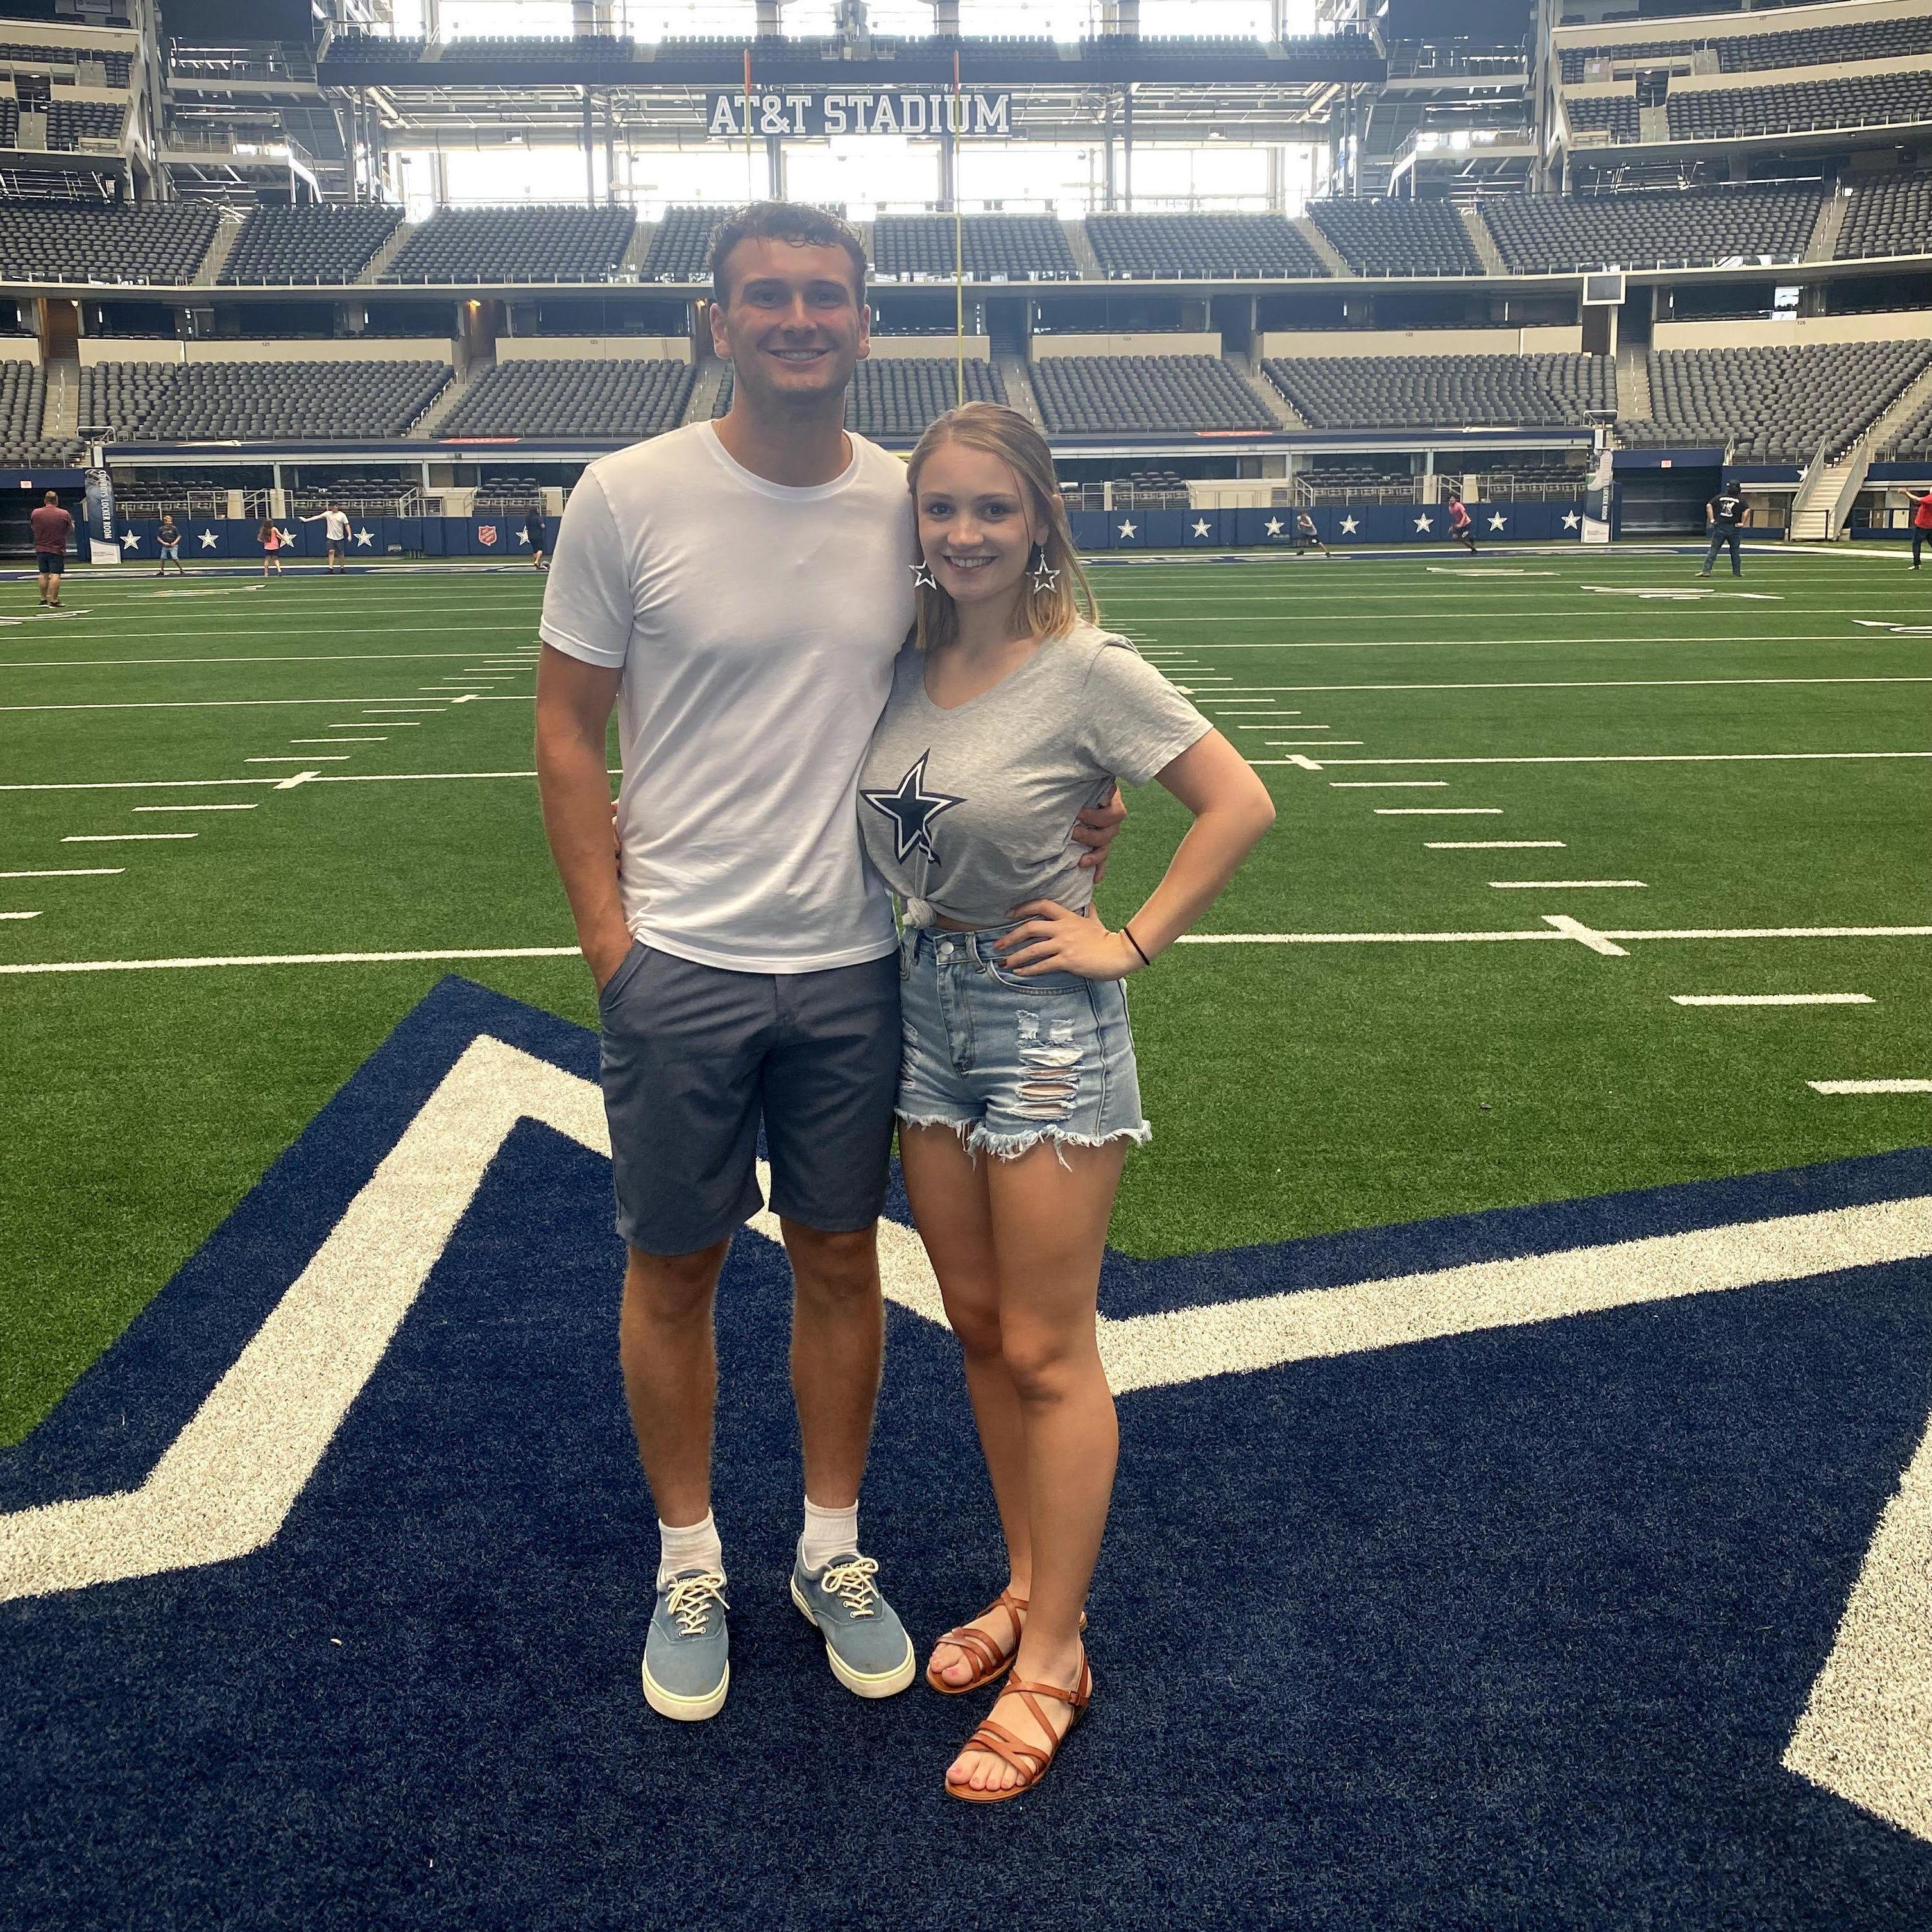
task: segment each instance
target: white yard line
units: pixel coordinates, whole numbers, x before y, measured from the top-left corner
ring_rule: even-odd
[[[1288,686],[1230,686],[1230,692],[1322,693],[1375,692],[1609,689],[1743,686],[1786,686],[1932,683],[1932,676],[1840,676],[1441,682],[1345,685],[1300,685]]]
[[[386,738],[380,736],[365,736],[336,740],[320,737],[292,738],[286,742],[298,745],[356,744],[388,742]]]
[[[45,878],[120,875],[124,873],[125,868],[118,867],[100,867],[0,872],[0,879]]]
[[[1932,1094],[1932,1078],[1892,1078],[1881,1079],[1827,1081],[1808,1081],[1807,1085],[1818,1093],[1826,1095]]]
[[[1876,1004],[1873,996],[1859,993],[1786,994],[1670,995],[1672,1004],[1692,1007],[1736,1007],[1802,1006]]]
[[[1741,754],[1588,754],[1574,755],[1411,757],[1328,761],[1342,766],[1408,766],[1597,764],[1632,763],[1838,761],[1932,759],[1932,751],[1889,751]]]
[[[1564,842],[1552,840],[1424,842],[1424,850],[1474,850],[1546,849],[1565,849]]]
[[[313,754],[292,756],[283,755],[255,756],[245,758],[244,762],[254,764],[302,764],[321,761],[347,761],[350,754],[340,754],[339,758],[331,759],[326,754],[319,758]],[[334,741],[316,740],[318,742]]]
[[[1541,880],[1489,881],[1491,889],[1550,890],[1559,890],[1647,889],[1646,882],[1632,880]]]
[[[1415,945],[1556,941],[1582,944],[1616,954],[1624,949],[1611,943],[1671,940],[1718,941],[1816,938],[1919,938],[1932,936],[1932,926],[1679,930],[1594,930],[1563,916],[1545,916],[1545,924],[1535,928],[1468,932],[1188,934],[1177,942],[1186,946]],[[236,968],[434,962],[515,958],[576,958],[580,950],[574,944],[553,946],[412,949],[406,950],[92,960],[0,964],[0,976]]]
[[[256,802],[230,803],[196,803],[136,806],[130,809],[136,813],[169,813],[251,811],[259,808]]]
[[[1446,788],[1449,781],[1330,781],[1330,788]]]
[[[1503,815],[1502,808],[1374,808],[1375,815]]]
[[[40,913],[37,910],[7,910],[0,912],[0,920],[22,921],[29,920],[40,916]]]
[[[196,838],[199,835],[194,832],[166,832],[164,833],[136,833],[106,835],[69,835],[64,836],[61,843],[98,842],[154,842],[186,840]]]

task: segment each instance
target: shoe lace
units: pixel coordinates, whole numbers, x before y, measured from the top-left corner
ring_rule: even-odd
[[[670,1584],[667,1598],[667,1612],[678,1626],[681,1635],[689,1636],[702,1634],[709,1618],[710,1604],[714,1600],[720,1610],[729,1608],[722,1593],[725,1580],[721,1572],[709,1571],[677,1579]]]
[[[875,1559],[863,1556],[828,1565],[819,1583],[822,1591],[838,1598],[854,1618],[873,1616],[881,1600],[872,1580],[878,1568]]]

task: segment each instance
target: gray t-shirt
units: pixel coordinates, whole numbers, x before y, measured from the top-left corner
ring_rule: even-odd
[[[908,924],[929,926],[936,916],[985,927],[1007,922],[1016,904],[1042,898],[1080,910],[1092,901],[1093,881],[1070,836],[1078,812],[1106,797],[1116,779],[1143,784],[1212,728],[1209,722],[1125,639],[1078,622],[988,690],[950,710],[935,704],[924,689],[924,655],[909,643],[898,656],[890,696],[861,770],[859,811],[868,858],[904,904]]]

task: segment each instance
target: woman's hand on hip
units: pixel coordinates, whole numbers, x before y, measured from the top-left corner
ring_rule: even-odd
[[[1070,972],[1094,980],[1122,980],[1142,963],[1129,940],[1120,933],[1108,931],[1097,916],[1079,913],[1048,900],[1035,900],[1012,908],[1012,916],[1025,922],[993,944],[1003,967],[1022,979],[1051,972]]]

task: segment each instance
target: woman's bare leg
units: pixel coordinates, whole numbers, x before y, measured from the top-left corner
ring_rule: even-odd
[[[1033,1556],[1030,1608],[1015,1666],[1016,1677],[1074,1689],[1081,1666],[1080,1618],[1103,1536],[1118,1455],[1118,1425],[1096,1342],[1097,1291],[1106,1232],[1128,1144],[1122,1139],[1099,1148],[1043,1144],[1014,1159],[988,1162],[987,1192],[998,1283],[1001,1354],[1018,1397],[1025,1446],[1028,1518]],[[949,1780],[986,1790],[1019,1783],[1021,1774],[991,1754],[967,1750],[948,1769]],[[994,1707],[997,1720],[1018,1738],[1045,1747],[1051,1743],[1018,1696],[1004,1694]],[[1071,1720],[1070,1706],[1047,1705],[1056,1737]]]
[[[961,1344],[968,1388],[1009,1553],[1009,1588],[1023,1599],[1031,1592],[1031,1565],[1025,1450],[1018,1396],[1002,1354],[998,1278],[986,1178],[989,1160],[967,1154],[956,1131],[944,1126],[900,1126],[899,1139],[902,1168],[914,1221],[934,1266],[950,1322]],[[932,1660],[941,1677],[963,1684],[978,1667],[958,1646],[941,1645]],[[1002,1648],[1013,1640],[1010,1624],[1003,1612],[974,1622]]]

